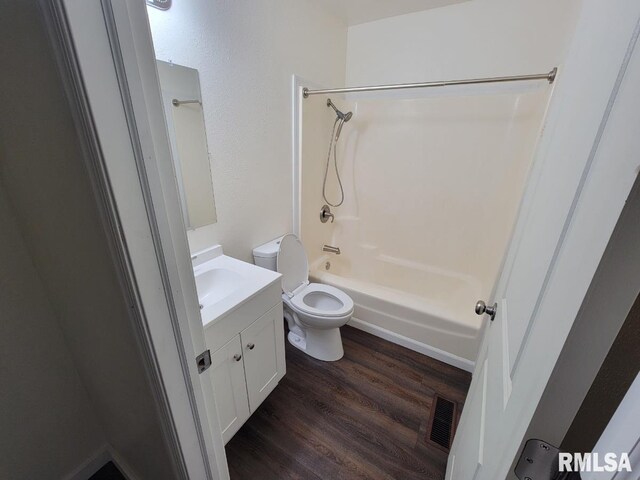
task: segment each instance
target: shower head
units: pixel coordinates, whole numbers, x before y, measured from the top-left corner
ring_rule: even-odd
[[[333,108],[338,118],[339,122],[336,133],[335,140],[337,142],[339,138],[343,125],[347,122],[353,117],[353,113],[351,111],[344,113],[335,106],[330,99],[327,99],[327,106]]]
[[[338,118],[344,122],[347,122],[352,118],[353,114],[352,112],[347,112],[346,114],[341,111],[335,106],[331,100],[332,99],[327,99],[327,106],[333,108]]]

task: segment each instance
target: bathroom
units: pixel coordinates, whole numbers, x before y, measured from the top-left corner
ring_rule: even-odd
[[[241,2],[197,4],[174,2],[169,9],[147,7],[170,136],[172,117],[186,107],[170,105],[179,89],[169,85],[166,72],[186,67],[196,70],[200,89],[182,92],[178,100],[201,99],[192,109],[203,112],[211,181],[202,200],[214,210],[213,220],[201,222],[188,230],[190,251],[199,257],[212,244],[220,244],[225,255],[283,272],[281,256],[276,257],[283,234],[295,234],[305,249],[288,269],[302,271],[286,291],[291,296],[303,281],[330,286],[329,296],[343,309],[322,322],[352,327],[462,370],[451,374],[461,385],[453,396],[459,413],[480,346],[482,328],[488,317],[473,312],[477,300],[492,298],[555,86],[545,76],[564,61],[576,25],[580,1],[520,3],[495,0],[434,2],[432,9],[423,2],[408,2],[364,8],[357,2],[285,2],[274,5]],[[308,338],[316,329],[300,329],[292,315],[303,315],[309,304],[284,297],[288,341],[316,359],[339,362],[344,353],[337,328],[321,332],[322,339]],[[432,88],[305,95],[302,90],[517,75],[541,74],[541,79],[521,82],[495,82]],[[243,478],[241,465],[246,462],[239,445],[259,447],[249,441],[254,413],[241,431],[235,408],[227,421],[220,414],[232,478]],[[293,376],[295,357],[287,350],[287,376]],[[206,341],[212,352],[225,342]],[[234,405],[234,401],[217,398],[217,404]],[[301,247],[291,236],[286,244]],[[180,153],[173,147],[174,158],[189,155]],[[215,334],[205,327],[205,338]],[[324,219],[320,208],[329,207]]]
[[[37,412],[53,439],[72,424],[66,441],[51,440],[50,456],[63,459],[55,472],[47,459],[0,469],[11,478],[95,479],[109,464],[117,478],[280,479],[392,479],[481,480],[539,478],[529,470],[541,461],[530,448],[534,439],[546,451],[606,451],[614,411],[628,405],[633,371],[614,389],[619,397],[602,425],[587,434],[576,434],[592,387],[638,306],[640,263],[637,222],[640,200],[634,129],[640,124],[639,4],[631,0],[608,5],[596,0],[289,0],[195,1],[173,0],[30,1],[8,32],[15,38],[39,27],[5,63],[19,74],[5,78],[6,105],[20,134],[3,136],[9,161],[0,171],[0,212],[28,270],[15,269],[6,278],[25,275],[56,327],[39,339],[31,363],[42,355],[49,335],[60,353],[59,375],[73,377],[55,398],[65,411]],[[19,65],[26,55],[52,80],[44,91],[25,96],[21,83],[36,90],[31,64]],[[14,377],[36,392],[42,372],[30,367],[31,381],[12,363]],[[27,433],[11,447],[11,458],[23,458]],[[15,425],[32,415],[26,405]]]

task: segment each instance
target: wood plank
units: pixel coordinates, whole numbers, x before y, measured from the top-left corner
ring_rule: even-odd
[[[425,433],[435,392],[455,402],[461,412],[471,378],[469,373],[350,327],[342,327],[345,357],[337,362],[322,362],[307,356],[287,343],[287,373],[273,392],[227,445],[226,450],[232,480],[260,479],[426,479],[439,480],[444,478],[447,457],[445,453],[426,443]]]

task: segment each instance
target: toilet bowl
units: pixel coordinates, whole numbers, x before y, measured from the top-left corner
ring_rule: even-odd
[[[256,265],[275,270],[282,274],[282,282],[284,309],[284,315],[289,327],[288,340],[292,345],[318,360],[331,361],[339,360],[344,354],[339,328],[348,322],[353,313],[354,305],[352,299],[345,293],[333,286],[308,282],[308,260],[302,244],[294,234],[288,234],[280,238],[256,248],[253,252]]]

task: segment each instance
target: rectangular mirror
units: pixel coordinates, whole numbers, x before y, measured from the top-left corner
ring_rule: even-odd
[[[198,71],[194,69],[157,60],[157,65],[166,119],[182,206],[183,214],[187,229],[194,229],[217,222],[211,168],[206,135]]]

